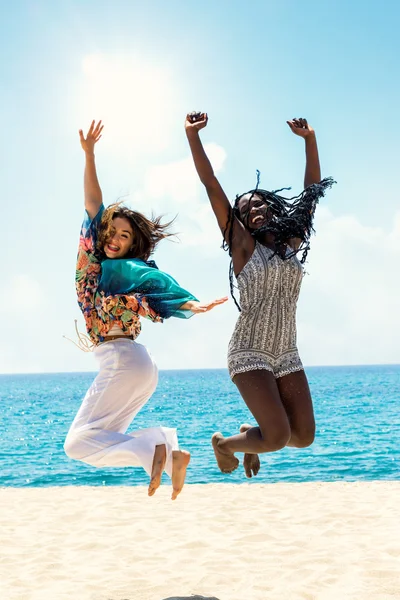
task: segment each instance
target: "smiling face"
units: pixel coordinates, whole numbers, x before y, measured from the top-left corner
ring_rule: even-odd
[[[108,258],[122,258],[131,250],[134,239],[134,235],[132,227],[128,219],[121,217],[115,217],[112,221],[112,226],[109,237],[108,236],[104,245],[104,252]]]
[[[247,228],[251,230],[255,230],[259,229],[270,221],[272,215],[270,210],[264,200],[256,193],[247,193],[242,196],[239,201],[237,206],[240,214],[240,219]]]

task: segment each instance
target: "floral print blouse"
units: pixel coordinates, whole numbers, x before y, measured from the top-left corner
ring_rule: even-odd
[[[79,305],[85,319],[88,334],[94,345],[101,343],[109,331],[115,324],[119,326],[124,334],[132,335],[134,339],[140,334],[141,328],[140,317],[150,318],[154,322],[162,322],[162,317],[149,307],[145,295],[134,293],[126,294],[108,295],[98,289],[102,271],[101,263],[95,254],[98,229],[104,209],[103,205],[92,221],[87,214],[81,228],[76,269],[76,288]]]

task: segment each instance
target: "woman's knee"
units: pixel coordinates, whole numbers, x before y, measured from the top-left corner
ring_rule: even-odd
[[[282,449],[287,446],[291,436],[289,428],[282,427],[273,431],[269,431],[264,433],[262,431],[262,439],[260,443],[261,448],[260,452],[271,452],[278,451]]]
[[[292,432],[290,445],[299,448],[304,448],[308,447],[312,445],[315,439],[315,426],[305,430],[299,431],[294,430]]]
[[[64,445],[64,451],[67,456],[72,459],[76,460],[80,460],[82,457],[82,452],[81,441],[78,435],[74,434],[68,434],[65,440]]]

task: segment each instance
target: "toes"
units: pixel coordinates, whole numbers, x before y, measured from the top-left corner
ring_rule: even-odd
[[[247,478],[252,478],[253,474],[252,476],[252,471],[250,467],[245,467],[245,474]]]
[[[243,461],[243,465],[246,477],[248,478],[252,478],[252,477],[257,475],[260,469],[260,463],[259,459],[257,455],[248,455],[246,454]]]
[[[180,494],[182,490],[178,490],[174,488],[172,491],[171,500],[176,500],[179,495]]]
[[[231,472],[235,471],[238,468],[239,464],[239,460],[235,457],[234,456],[235,461],[230,471]]]
[[[160,481],[157,479],[151,479],[148,489],[148,495],[150,496],[154,495],[156,491],[160,485]]]
[[[238,468],[239,464],[239,460],[235,457],[233,455],[232,459],[232,463],[234,463],[228,467],[220,467],[221,472],[228,474],[232,473],[234,471]]]
[[[256,476],[260,470],[260,462],[258,458],[257,459],[252,466],[252,470],[255,477]]]
[[[173,454],[172,491],[171,499],[175,500],[182,491],[184,486],[187,472],[187,468],[189,464],[190,460],[190,452],[179,450],[181,451],[174,451]]]
[[[248,478],[252,478],[252,466],[251,457],[250,457],[247,455],[244,456],[243,465],[246,477]]]

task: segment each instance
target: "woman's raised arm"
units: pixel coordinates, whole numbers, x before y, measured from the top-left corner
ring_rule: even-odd
[[[93,120],[85,138],[82,130],[79,130],[80,142],[85,154],[84,189],[85,209],[92,220],[98,212],[102,204],[102,192],[98,181],[95,162],[94,146],[101,137],[101,133],[104,128],[100,120],[96,126]]]
[[[228,199],[225,193],[215,175],[213,169],[204,149],[198,132],[207,125],[208,117],[206,113],[192,113],[187,115],[185,122],[185,129],[195,167],[201,181],[205,187],[213,210],[217,219],[221,231],[227,235],[226,229],[230,216],[232,210]]]
[[[306,164],[304,180],[304,188],[321,181],[321,173],[317,143],[314,129],[309,125],[306,119],[302,118],[298,119],[294,119],[287,122],[292,132],[305,140]]]

